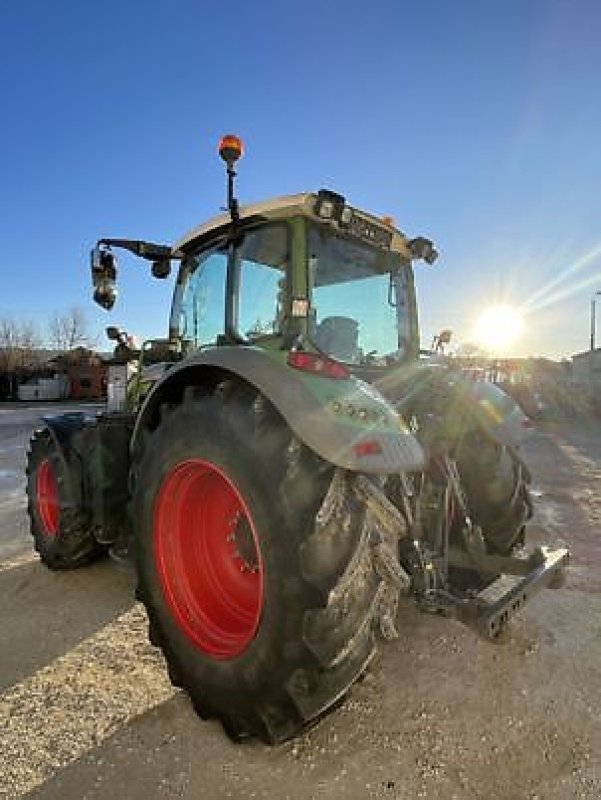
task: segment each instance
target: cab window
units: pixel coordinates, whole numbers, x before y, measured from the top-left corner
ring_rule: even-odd
[[[224,333],[225,319],[225,297],[228,257],[225,248],[202,253],[191,259],[188,268],[188,276],[183,286],[179,324],[179,328],[184,350],[195,349],[203,345],[216,343],[218,336]]]
[[[238,334],[245,340],[250,341],[266,336],[279,335],[281,331],[286,311],[286,284],[289,259],[289,246],[287,226],[283,224],[273,224],[247,233],[236,251],[236,261],[238,273],[238,296],[236,326]]]

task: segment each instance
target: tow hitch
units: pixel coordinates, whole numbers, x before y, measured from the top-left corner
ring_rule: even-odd
[[[542,547],[534,551],[529,558],[514,558],[502,559],[507,562],[506,571],[472,598],[459,601],[456,607],[456,618],[476,629],[479,633],[487,638],[495,638],[511,618],[523,608],[525,604],[543,588],[559,589],[565,581],[565,572],[570,554],[566,548],[550,549]],[[525,575],[520,570],[525,566],[530,565],[534,562],[538,562]]]
[[[384,552],[388,554],[386,562],[394,561],[392,541],[403,541],[420,556],[414,559],[413,592],[418,605],[422,611],[456,618],[490,640],[497,637],[509,620],[543,588],[557,589],[563,585],[570,554],[567,548],[552,549],[542,546],[525,555],[505,557],[487,553],[479,529],[469,522],[464,532],[466,548],[449,547],[443,570],[436,568],[435,564],[416,540],[412,540],[401,513],[373,482],[360,475],[356,480],[354,488],[356,495],[365,503],[369,524],[388,540]],[[449,566],[475,571],[482,576],[490,575],[490,580],[482,590],[467,596],[454,593],[449,588],[446,577]],[[381,554],[378,550],[375,567],[390,587],[391,596],[406,592],[405,582],[388,568],[382,569]],[[394,602],[388,610],[388,617],[393,617],[397,607]],[[397,565],[403,577],[407,577],[406,572]],[[378,535],[375,540],[381,549],[381,540]]]
[[[566,568],[571,556],[567,548],[550,549],[541,546],[526,557],[504,557],[480,555],[478,567],[482,572],[484,566],[492,574],[502,573],[483,589],[469,597],[458,597],[445,592],[436,591],[417,600],[422,610],[456,618],[486,638],[495,639],[512,617],[516,614],[543,588],[558,589],[564,584]],[[451,549],[449,556],[449,566],[474,568],[474,562],[466,552]]]

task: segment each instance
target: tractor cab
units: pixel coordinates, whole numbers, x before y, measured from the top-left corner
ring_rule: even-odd
[[[390,218],[379,218],[349,205],[343,196],[328,190],[277,198],[240,208],[233,192],[234,165],[243,151],[238,138],[224,137],[219,148],[228,168],[228,211],[192,230],[172,247],[122,240],[101,240],[91,256],[96,300],[105,306],[115,300],[116,263],[111,246],[122,246],[153,262],[153,275],[165,278],[171,260],[180,261],[169,324],[169,340],[182,357],[210,347],[244,345],[277,350],[313,353],[360,373],[394,366],[419,356],[419,338],[412,261],[421,258],[432,264],[437,255],[430,241],[421,237],[410,240],[394,226]]]
[[[184,354],[205,346],[225,344],[248,344],[285,349],[310,349],[351,366],[387,366],[416,355],[419,348],[416,307],[409,242],[388,224],[344,204],[344,198],[327,191],[281,198],[242,209],[234,231],[225,215],[189,235],[175,246],[184,253],[176,284],[170,324],[170,337],[180,341]],[[332,197],[343,211],[336,217]]]

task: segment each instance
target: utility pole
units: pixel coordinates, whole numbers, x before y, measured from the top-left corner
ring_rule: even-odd
[[[601,291],[597,291],[591,299],[590,322],[590,349],[591,353],[595,350],[596,328],[596,296],[601,295]]]

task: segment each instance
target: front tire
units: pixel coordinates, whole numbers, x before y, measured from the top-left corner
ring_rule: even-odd
[[[363,671],[374,653],[373,620],[379,578],[374,574],[361,508],[349,490],[353,478],[346,474],[333,480],[334,471],[296,441],[285,424],[262,396],[229,382],[211,393],[189,387],[180,405],[163,408],[160,423],[150,435],[134,470],[134,513],[139,595],[148,610],[151,640],[163,649],[172,681],[186,690],[201,717],[217,717],[234,739],[253,734],[270,743],[286,740],[333,705]]]
[[[35,549],[46,566],[55,570],[76,568],[92,561],[102,555],[103,549],[96,541],[83,510],[73,491],[73,483],[77,478],[75,472],[60,455],[55,442],[47,429],[34,432],[27,456],[27,493],[30,528]]]

